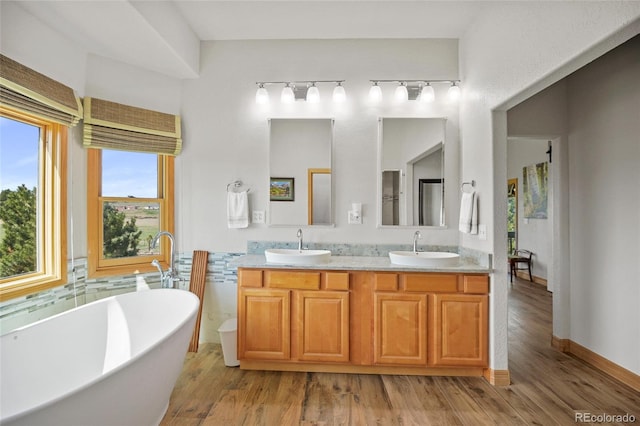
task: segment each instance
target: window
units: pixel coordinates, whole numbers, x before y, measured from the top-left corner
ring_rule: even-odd
[[[0,108],[0,296],[2,300],[32,293],[59,285],[66,281],[66,167],[67,127],[50,121],[5,108]]]
[[[152,239],[161,230],[173,231],[173,180],[174,156],[116,150],[88,148],[88,244],[89,277],[156,271],[155,267],[151,265],[152,259],[158,259],[164,268],[168,268],[170,254],[168,241],[162,240],[152,248]]]

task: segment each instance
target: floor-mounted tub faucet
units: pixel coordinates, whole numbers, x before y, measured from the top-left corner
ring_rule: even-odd
[[[421,234],[420,231],[416,231],[414,234],[413,239],[413,251],[416,255],[418,253],[417,242],[419,241],[417,240],[421,238]]]
[[[297,233],[298,243],[298,251],[300,252],[302,251],[303,241],[303,234],[301,229],[298,229]]]
[[[167,236],[170,240],[170,263],[167,270],[163,271],[160,264],[156,258],[151,262],[158,270],[160,274],[161,284],[161,288],[177,288],[177,284],[180,280],[176,270],[174,269],[175,263],[175,253],[174,249],[175,245],[175,238],[169,231],[160,231],[154,237],[151,244],[151,248],[155,248],[161,236]]]

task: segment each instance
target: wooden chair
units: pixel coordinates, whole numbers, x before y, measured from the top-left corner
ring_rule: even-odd
[[[529,281],[533,282],[531,269],[532,265],[532,258],[533,254],[531,251],[522,249],[516,249],[512,255],[508,257],[509,267],[510,265],[510,280],[512,283],[514,275],[516,275],[517,270],[528,270],[529,276]],[[519,266],[523,264],[523,268]]]

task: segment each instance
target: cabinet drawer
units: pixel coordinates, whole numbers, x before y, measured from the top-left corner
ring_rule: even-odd
[[[376,273],[374,276],[374,287],[375,291],[398,291],[398,275],[394,274]]]
[[[488,293],[489,289],[489,276],[464,276],[463,281],[463,292],[471,294],[484,294]]]
[[[408,292],[444,292],[457,293],[457,275],[453,274],[403,274],[402,279],[404,290]]]
[[[262,270],[240,269],[238,271],[238,280],[241,287],[262,287]]]
[[[325,272],[325,288],[328,290],[349,290],[349,272]]]
[[[275,271],[264,271],[264,283],[266,287],[273,288],[303,289],[308,290],[316,290],[320,289],[320,272],[309,272]]]

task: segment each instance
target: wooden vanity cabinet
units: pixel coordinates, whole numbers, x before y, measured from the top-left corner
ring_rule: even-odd
[[[484,367],[488,365],[488,276],[424,273],[375,273],[374,278],[374,364],[379,365],[402,365],[454,367],[467,366]]]
[[[240,288],[238,311],[239,318],[238,339],[238,350],[239,358],[256,359],[286,360],[290,359],[290,326],[291,292],[287,290],[244,288]]]
[[[295,271],[283,270],[256,270],[240,269],[239,274],[238,315],[238,358],[250,360],[293,360],[319,362],[349,362],[349,274],[336,272]]]
[[[433,294],[431,308],[433,327],[433,335],[430,347],[430,360],[432,365],[439,366],[475,366],[484,367],[488,365],[488,295],[452,294]]]
[[[426,343],[427,339],[427,296],[423,294],[411,294],[375,292],[374,297],[374,364],[401,365],[426,365],[427,361]]]
[[[416,272],[332,271],[240,268],[238,302],[238,355],[242,368],[391,374],[456,375],[480,375],[488,365],[488,306],[489,278],[487,274],[438,273]]]
[[[294,316],[296,324],[293,330],[297,340],[297,359],[306,361],[325,362],[349,362],[349,293],[345,291],[301,291],[295,293],[296,303],[296,310]]]

